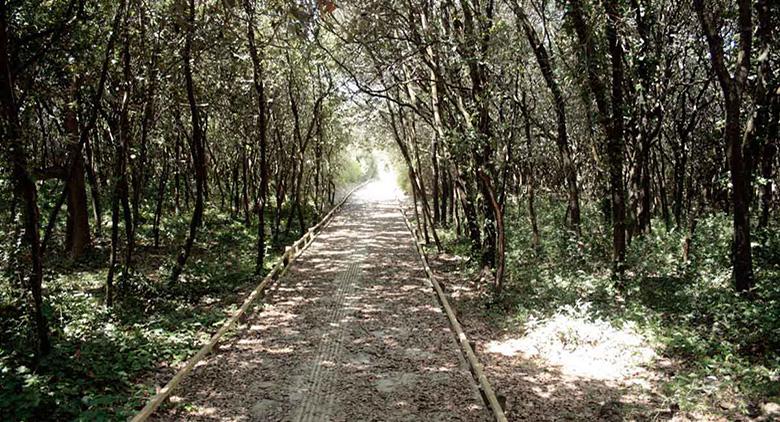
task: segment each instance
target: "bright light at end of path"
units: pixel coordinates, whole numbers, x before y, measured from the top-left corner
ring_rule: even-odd
[[[394,201],[399,198],[401,198],[405,195],[398,185],[397,179],[397,175],[385,152],[374,152],[374,158],[376,163],[377,175],[366,187],[359,192],[359,197],[364,200],[369,201]]]

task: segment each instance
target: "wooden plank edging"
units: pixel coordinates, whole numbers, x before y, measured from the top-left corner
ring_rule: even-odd
[[[142,410],[129,420],[133,422],[142,422],[147,420],[171,394],[175,388],[192,370],[204,357],[210,353],[222,337],[249,308],[256,298],[261,295],[267,286],[275,280],[281,277],[295,260],[315,239],[335,215],[336,211],[342,207],[355,191],[366,185],[368,180],[349,191],[341,201],[336,205],[314,226],[309,228],[307,232],[290,247],[286,247],[285,251],[271,270],[245,300],[237,312],[226,321],[204,346],[193,356],[187,362],[159,392],[149,400]]]
[[[415,229],[411,224],[407,217],[405,212],[399,201],[399,209],[414,241],[418,253],[429,280],[432,285],[447,316],[451,326],[455,330],[458,341],[465,355],[473,373],[476,378],[492,412],[497,422],[508,422],[504,412],[500,404],[490,383],[485,375],[481,364],[477,358],[472,347],[455,314],[448,301],[444,292],[432,271],[429,265],[425,254],[423,250]]]

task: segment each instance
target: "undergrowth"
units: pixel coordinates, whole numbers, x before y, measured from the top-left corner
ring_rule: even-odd
[[[729,416],[757,414],[760,403],[780,400],[780,232],[776,224],[754,234],[753,246],[756,287],[753,299],[735,293],[731,278],[730,250],[731,228],[730,216],[718,212],[702,217],[695,233],[690,261],[684,263],[680,254],[685,232],[654,219],[651,233],[633,239],[627,252],[627,269],[623,289],[617,289],[610,273],[611,245],[603,216],[595,206],[584,206],[581,238],[564,229],[565,204],[541,197],[536,204],[542,243],[538,251],[531,247],[531,228],[524,203],[506,208],[507,272],[504,289],[499,297],[487,291],[481,300],[485,315],[503,326],[520,325],[530,319],[549,318],[564,308],[586,304],[591,319],[606,319],[617,328],[630,321],[657,344],[658,354],[675,362],[674,370],[668,370],[663,390],[667,401],[687,411],[721,412]],[[463,256],[471,254],[468,240],[456,237],[451,229],[442,234],[447,251]],[[466,265],[471,277],[476,277],[477,265]]]
[[[103,239],[95,239],[93,250],[77,262],[59,258],[52,252],[45,266],[47,272],[44,278],[45,313],[51,330],[53,351],[38,363],[34,355],[35,346],[28,306],[30,300],[22,289],[14,286],[6,273],[0,280],[0,419],[26,421],[65,420],[125,420],[154,394],[150,381],[158,371],[164,371],[164,381],[172,374],[170,368],[185,360],[206,341],[229,316],[259,278],[254,274],[256,229],[228,215],[209,210],[185,271],[175,285],[168,285],[169,269],[190,222],[186,213],[164,219],[161,229],[161,240],[165,247],[154,248],[149,223],[141,226],[133,269],[126,280],[121,281],[121,270],[117,276],[119,292],[115,307],[104,307],[104,290],[107,268],[108,243]],[[296,225],[286,237],[282,223],[282,233],[266,259],[266,271],[275,262],[283,245],[291,243],[299,235]],[[268,228],[274,218],[270,213],[266,216]],[[51,251],[61,250],[61,245],[54,244]]]

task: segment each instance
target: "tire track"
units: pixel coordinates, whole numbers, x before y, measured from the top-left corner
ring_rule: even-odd
[[[338,364],[341,356],[341,348],[346,331],[343,323],[349,307],[347,297],[353,293],[360,271],[359,262],[352,262],[345,271],[340,274],[337,280],[337,289],[334,294],[335,300],[330,304],[327,315],[323,320],[333,328],[322,334],[312,370],[299,390],[304,392],[304,397],[293,420],[297,422],[307,422],[328,419],[335,397],[333,390],[333,380],[334,372],[332,368]]]

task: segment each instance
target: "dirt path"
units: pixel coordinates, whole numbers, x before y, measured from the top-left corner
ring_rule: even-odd
[[[379,184],[373,183],[356,192],[340,213],[267,294],[263,310],[251,314],[236,336],[198,366],[176,391],[172,400],[178,405],[157,415],[158,420],[346,421],[351,420],[370,421],[476,421],[489,419],[452,335],[448,323],[425,280],[417,255],[392,193],[378,197]]]

